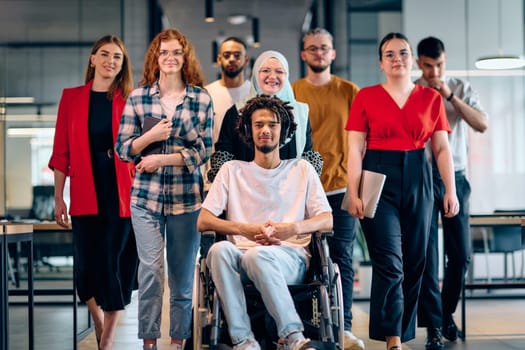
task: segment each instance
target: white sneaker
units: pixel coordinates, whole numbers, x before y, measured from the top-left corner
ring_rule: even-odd
[[[358,338],[349,331],[344,330],[344,341],[343,346],[344,344],[344,350],[365,350],[365,346],[364,341]]]
[[[309,347],[310,339],[306,338],[302,338],[304,339],[298,339],[294,341],[285,348],[285,349],[290,350],[315,350],[315,348],[310,346]]]
[[[252,339],[247,339],[241,343],[234,346],[233,349],[234,350],[261,350],[259,343],[256,340]]]

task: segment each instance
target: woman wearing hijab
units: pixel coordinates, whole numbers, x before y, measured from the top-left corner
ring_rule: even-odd
[[[280,147],[280,159],[304,158],[312,164],[319,174],[322,169],[322,159],[319,153],[312,150],[311,130],[308,118],[308,104],[296,101],[289,79],[289,67],[286,58],[279,52],[270,50],[260,54],[256,60],[252,69],[251,88],[247,97],[242,101],[235,104],[226,112],[211,161],[211,168],[208,173],[208,178],[211,183],[223,163],[233,159],[251,161],[254,157],[254,149],[242,141],[235,130],[237,126],[239,115],[238,111],[252,98],[258,95],[276,96],[293,107],[294,120],[297,124],[297,128],[293,136],[285,141]]]

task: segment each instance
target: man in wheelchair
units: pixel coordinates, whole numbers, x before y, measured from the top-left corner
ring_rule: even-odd
[[[235,349],[243,350],[261,349],[251,329],[242,282],[251,281],[259,292],[266,308],[276,323],[278,335],[283,341],[282,348],[293,350],[314,349],[303,335],[304,327],[296,311],[287,285],[301,282],[304,278],[310,255],[306,248],[310,241],[312,231],[330,231],[332,227],[331,209],[316,171],[307,161],[299,159],[281,160],[279,156],[279,146],[295,132],[296,125],[293,120],[292,108],[275,97],[259,96],[250,100],[241,111],[237,130],[243,140],[254,147],[256,158],[251,162],[233,160],[224,164],[219,171],[204,202],[197,223],[199,231],[216,231],[226,235],[228,239],[213,244],[206,259],[228,324],[228,330]],[[225,219],[219,217],[224,211]]]

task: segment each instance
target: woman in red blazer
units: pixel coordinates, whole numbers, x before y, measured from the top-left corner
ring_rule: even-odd
[[[80,300],[86,303],[94,321],[99,349],[111,349],[119,313],[130,301],[132,291],[136,284],[136,274],[138,263],[135,240],[130,221],[130,191],[134,170],[133,164],[120,161],[114,154],[114,143],[117,136],[121,115],[128,95],[132,88],[132,76],[128,53],[122,41],[113,35],[107,35],[98,40],[93,46],[86,71],[85,85],[64,89],[59,106],[56,125],[53,150],[48,166],[54,171],[55,189],[55,219],[60,226],[69,227],[67,205],[64,199],[66,176],[70,179],[70,213],[73,232],[75,267],[75,282]]]

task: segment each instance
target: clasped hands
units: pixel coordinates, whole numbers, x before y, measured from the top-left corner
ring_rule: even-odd
[[[253,230],[248,234],[247,233],[248,238],[256,242],[257,244],[269,246],[270,245],[281,245],[282,240],[284,240],[288,238],[294,234],[294,223],[275,223],[271,221],[267,222],[262,224],[258,224],[250,225]]]

